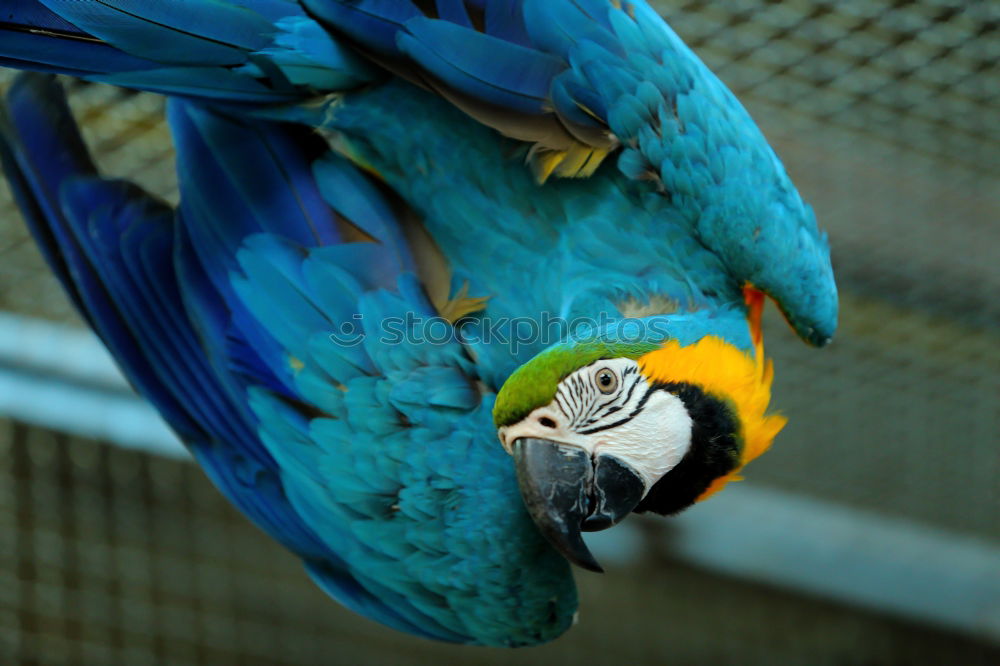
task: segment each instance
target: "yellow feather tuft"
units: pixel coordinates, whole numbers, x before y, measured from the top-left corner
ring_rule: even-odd
[[[565,156],[565,151],[532,151],[529,157],[534,173],[537,184],[544,184]]]
[[[788,420],[782,415],[766,413],[770,401],[773,372],[773,362],[764,358],[762,338],[755,334],[755,349],[753,353],[744,352],[716,336],[708,336],[691,345],[682,346],[675,340],[668,341],[659,349],[640,357],[639,362],[643,373],[651,380],[689,383],[699,387],[707,393],[730,404],[735,411],[740,424],[739,436],[743,444],[739,463],[732,472],[715,480],[698,499],[699,501],[715,493],[730,481],[739,479],[738,474],[742,467],[766,451],[775,437]]]
[[[468,296],[469,286],[467,280],[455,295],[440,303],[433,303],[441,316],[453,325],[466,315],[481,311],[485,309],[490,297],[472,297]]]
[[[554,174],[559,177],[568,178],[586,178],[592,175],[611,151],[610,149],[598,148],[580,143],[575,143],[566,150],[548,150],[537,144],[529,153],[528,158],[531,164],[536,180],[540,184],[544,184],[548,178]]]

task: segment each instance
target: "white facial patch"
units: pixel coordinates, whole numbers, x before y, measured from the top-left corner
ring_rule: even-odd
[[[654,388],[640,372],[637,362],[631,359],[598,360],[561,380],[552,403],[534,410],[522,421],[499,429],[498,434],[505,449],[510,453],[514,440],[524,437],[544,439],[577,446],[594,456],[601,454],[612,455],[635,470],[644,479],[646,492],[665,474],[679,463],[691,446],[692,420],[682,400],[662,388]]]

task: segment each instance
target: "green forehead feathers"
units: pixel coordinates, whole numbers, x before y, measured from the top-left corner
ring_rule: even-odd
[[[512,424],[521,420],[535,409],[551,402],[554,398],[560,381],[578,369],[600,359],[621,358],[635,359],[660,347],[660,343],[650,342],[620,343],[601,340],[595,340],[574,344],[560,344],[542,352],[511,374],[498,393],[493,410],[494,423],[498,427]]]

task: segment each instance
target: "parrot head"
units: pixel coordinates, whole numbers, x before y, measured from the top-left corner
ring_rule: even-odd
[[[571,562],[595,571],[602,570],[581,538],[581,532],[608,529],[633,511],[673,514],[712,494],[734,478],[745,463],[762,453],[785,423],[784,416],[766,414],[773,370],[756,335],[754,349],[748,352],[715,335],[708,335],[684,346],[676,340],[651,343],[625,343],[603,340],[560,344],[545,350],[516,370],[499,390],[493,412],[500,442],[514,460],[520,491],[530,515],[546,538]]]

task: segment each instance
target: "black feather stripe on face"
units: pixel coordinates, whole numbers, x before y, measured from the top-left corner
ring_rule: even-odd
[[[647,386],[646,391],[635,408],[629,414],[618,420],[595,427],[587,429],[582,428],[620,410],[628,404],[637,386],[646,382],[641,375],[636,375],[627,389],[621,388],[613,401],[618,404],[610,408],[597,419],[575,424],[579,433],[584,435],[588,435],[620,426],[633,418],[642,411],[651,394],[657,389],[652,386]]]
[[[667,390],[682,400],[693,422],[691,446],[687,453],[677,465],[663,476],[650,490],[634,511],[638,513],[649,511],[663,515],[674,514],[693,504],[714,480],[731,472],[739,463],[742,445],[737,434],[739,427],[738,420],[731,407],[723,401],[707,394],[699,387],[686,383],[657,384],[656,389]]]

